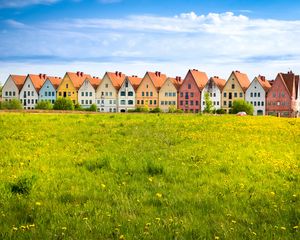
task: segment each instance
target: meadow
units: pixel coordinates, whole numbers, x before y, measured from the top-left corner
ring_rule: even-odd
[[[60,114],[0,113],[0,239],[178,239],[300,239],[300,119],[292,119],[269,117],[207,116],[186,114]]]

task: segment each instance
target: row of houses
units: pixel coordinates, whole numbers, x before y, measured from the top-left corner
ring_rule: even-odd
[[[243,99],[250,103],[254,106],[254,115],[270,115],[295,116],[299,114],[300,108],[300,92],[299,75],[295,75],[292,71],[285,73],[278,73],[276,80],[269,81],[263,76],[256,76],[251,83],[247,75],[238,71],[233,71],[230,75],[227,81],[217,76],[208,78],[206,73],[194,69],[188,71],[184,79],[180,77],[168,77],[160,72],[147,72],[142,79],[137,76],[127,76],[121,72],[106,72],[102,79],[82,72],[67,72],[63,78],[48,76],[45,74],[33,75],[35,74],[21,75],[10,75],[4,85],[2,90],[3,100],[8,101],[15,98],[20,100],[25,109],[33,109],[38,101],[49,101],[54,103],[57,98],[70,98],[74,104],[79,104],[86,109],[95,103],[99,112],[126,112],[130,109],[134,109],[138,107],[148,106],[150,110],[158,107],[166,112],[171,108],[181,109],[185,112],[192,112],[197,113],[203,111],[206,105],[205,98],[205,93],[209,94],[215,109],[223,109],[228,113],[232,105],[234,100]]]

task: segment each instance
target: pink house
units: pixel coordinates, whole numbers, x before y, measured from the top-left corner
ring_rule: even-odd
[[[179,90],[178,103],[178,108],[183,110],[185,112],[191,112],[196,113],[200,112],[201,108],[201,92],[205,86],[208,81],[208,77],[207,77],[206,73],[198,71],[199,70],[193,69],[195,70],[189,70]]]
[[[296,116],[297,112],[297,99],[299,88],[299,75],[295,75],[291,70],[287,73],[279,73],[276,78],[267,94],[266,100],[267,104],[266,107],[266,114],[271,115],[291,117]]]

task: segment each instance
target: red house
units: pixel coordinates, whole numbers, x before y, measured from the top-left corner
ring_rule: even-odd
[[[208,81],[208,78],[205,72],[201,72],[195,69],[193,70],[189,70],[179,90],[178,103],[178,108],[183,110],[185,112],[191,112],[196,113],[200,112],[201,108],[200,103],[201,105],[201,92],[205,86]]]
[[[272,115],[289,117],[293,117],[297,115],[297,97],[298,93],[299,75],[295,75],[291,70],[287,73],[279,73],[273,83],[270,89],[267,94],[266,101],[267,102],[266,109],[266,115]]]

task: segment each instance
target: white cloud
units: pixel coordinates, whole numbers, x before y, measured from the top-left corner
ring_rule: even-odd
[[[61,0],[0,0],[0,8],[19,8],[31,5],[43,4],[46,5],[52,4],[57,2]]]
[[[34,73],[34,68],[59,69],[60,62],[64,67],[81,66],[92,72],[93,68],[87,66],[96,66],[101,71],[123,68],[127,73],[138,74],[147,70],[160,70],[174,76],[178,74],[183,75],[188,68],[198,68],[207,72],[211,75],[220,75],[226,79],[232,70],[240,70],[248,73],[252,77],[259,74],[265,74],[273,79],[278,71],[285,71],[290,68],[296,72],[300,65],[300,47],[298,41],[300,30],[300,21],[286,21],[267,19],[254,19],[241,15],[236,15],[230,12],[222,13],[212,13],[205,15],[198,15],[194,12],[190,12],[171,17],[151,16],[147,15],[133,16],[117,19],[107,19],[101,18],[60,20],[56,22],[45,22],[21,28],[22,23],[11,21],[7,22],[7,28],[0,32],[0,61],[21,62],[29,62]]]

